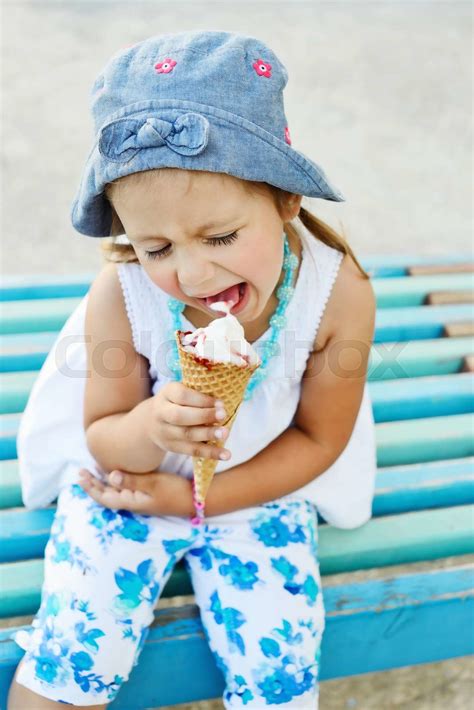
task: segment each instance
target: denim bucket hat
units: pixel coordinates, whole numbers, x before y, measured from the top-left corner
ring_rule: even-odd
[[[119,51],[111,58],[95,80],[90,94],[95,136],[94,144],[85,164],[78,190],[71,207],[71,222],[78,232],[93,237],[109,237],[112,218],[111,207],[103,192],[105,184],[132,173],[165,167],[226,173],[241,179],[266,182],[293,193],[340,202],[346,199],[329,181],[321,167],[293,148],[284,109],[283,90],[288,80],[286,68],[265,44],[253,37],[222,31],[188,31],[154,36]]]

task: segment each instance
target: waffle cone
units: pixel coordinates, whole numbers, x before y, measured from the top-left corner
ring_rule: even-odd
[[[208,363],[185,351],[181,343],[181,337],[184,331],[176,330],[175,334],[182,373],[182,381],[184,385],[223,401],[228,418],[219,424],[231,429],[244,396],[247,385],[252,375],[261,364],[243,367],[232,363],[216,362]],[[203,504],[214,475],[218,460],[199,457],[193,457],[193,465],[195,496],[195,500]],[[223,447],[224,442],[220,440],[212,440],[206,443]]]

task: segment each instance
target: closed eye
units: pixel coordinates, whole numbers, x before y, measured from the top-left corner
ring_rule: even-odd
[[[208,240],[207,243],[212,246],[215,246],[223,244],[230,244],[234,242],[238,237],[237,231],[230,234],[216,238]],[[148,259],[158,259],[162,258],[168,254],[171,247],[168,245],[160,250],[154,251],[145,251],[145,254]]]

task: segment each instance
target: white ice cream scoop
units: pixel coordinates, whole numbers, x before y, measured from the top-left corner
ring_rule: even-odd
[[[261,360],[253,346],[245,339],[244,330],[237,318],[230,313],[233,303],[232,301],[218,301],[209,306],[217,312],[226,313],[224,317],[217,318],[204,328],[198,328],[193,332],[182,337],[182,343],[184,350],[204,359],[215,362],[231,362],[240,366],[261,364]]]

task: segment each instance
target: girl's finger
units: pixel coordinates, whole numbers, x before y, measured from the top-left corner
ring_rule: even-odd
[[[123,487],[130,489],[132,487],[124,482],[124,474],[120,471],[113,471],[106,476],[108,483],[116,488],[120,489]]]
[[[182,406],[203,408],[208,407],[214,407],[216,402],[216,398],[189,387],[180,382],[173,382],[168,385],[166,392],[166,399],[171,402]]]
[[[216,445],[196,443],[183,444],[180,448],[180,452],[181,452],[193,457],[199,457],[207,459],[230,460],[232,455],[229,449],[225,449],[224,447],[219,445],[216,440]]]
[[[223,445],[229,433],[228,428],[226,428],[226,436],[220,439],[216,435],[215,430],[209,430],[203,429],[204,435],[202,440],[194,441],[193,428],[173,427],[168,430],[174,434],[169,437],[169,443],[167,447],[169,451],[183,454],[194,457],[200,457],[210,459],[221,459],[221,454],[226,453],[224,460],[228,460],[232,457],[230,450],[224,449]],[[180,433],[180,437],[176,438],[176,433]],[[206,434],[208,431],[209,437]]]
[[[81,478],[79,483],[84,489],[88,491],[90,490],[94,490],[99,492],[104,490],[104,484],[93,476],[90,474]]]
[[[134,510],[136,503],[133,492],[126,489],[119,491],[109,486],[105,488],[101,496],[101,502],[106,507],[118,509],[123,508],[130,510]]]
[[[187,426],[194,426],[205,425],[210,426],[216,423],[221,424],[230,418],[223,407],[218,409],[214,407],[205,408],[185,407],[180,407],[171,405],[164,413],[164,418],[165,423],[178,427]],[[222,410],[224,413],[222,417],[217,414]]]
[[[87,483],[83,486],[89,495],[98,503],[108,508],[117,509],[121,508],[126,501],[125,498],[121,497],[121,493],[113,488],[104,486],[101,484],[97,485],[92,481]]]
[[[101,503],[101,497],[103,493],[103,487],[96,486],[91,480],[85,480],[83,481],[79,481],[79,484],[84,491],[97,502]]]
[[[111,487],[107,487],[102,495],[102,504],[106,507],[120,509],[125,509],[138,514],[152,514],[152,509],[153,499],[147,494],[141,491],[131,491],[125,488],[119,491]]]
[[[113,470],[107,477],[107,482],[116,489],[119,490],[127,489],[134,492],[146,494],[148,498],[153,495],[154,489],[154,479],[153,474],[130,474],[117,470]]]
[[[225,441],[229,433],[229,428],[220,426],[178,426],[167,424],[164,428],[164,432],[168,440],[173,440],[179,443],[183,441],[204,443],[210,441],[214,441],[218,439],[221,441]]]
[[[126,489],[118,490],[110,486],[105,486],[99,482],[90,482],[88,483],[80,484],[96,502],[105,507],[116,510],[123,509],[138,513],[151,514],[153,500],[151,496],[141,491],[133,491]]]

